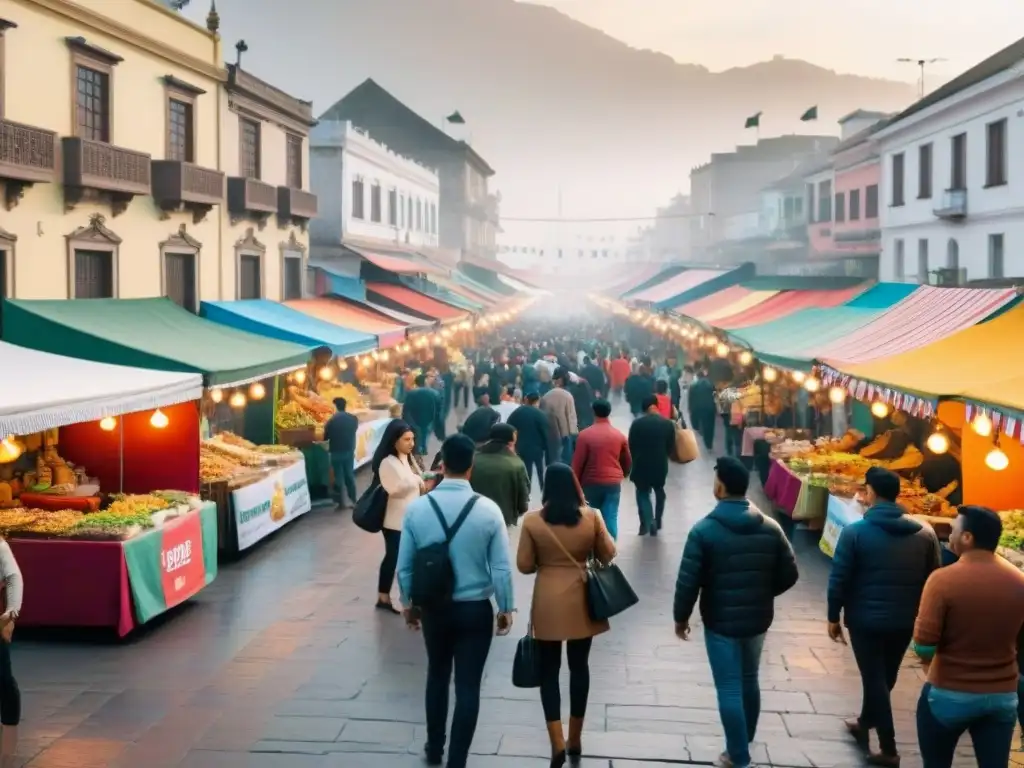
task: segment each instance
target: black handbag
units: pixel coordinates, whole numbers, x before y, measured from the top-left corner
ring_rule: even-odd
[[[527,632],[518,642],[513,662],[512,675],[512,684],[518,688],[539,688],[541,684],[541,675],[538,644],[533,636],[532,622],[528,625]]]
[[[369,488],[362,494],[356,503],[353,512],[353,520],[356,525],[363,530],[372,533],[380,533],[383,527],[388,501],[388,494],[375,477]]]
[[[639,602],[639,598],[618,566],[613,563],[604,565],[592,560],[587,567],[587,597],[588,609],[591,619],[598,621],[606,620],[623,612]]]

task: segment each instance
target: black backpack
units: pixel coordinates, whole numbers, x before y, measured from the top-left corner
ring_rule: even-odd
[[[432,495],[428,494],[427,498],[437,517],[445,533],[445,540],[418,548],[414,555],[410,598],[413,605],[422,608],[435,608],[443,606],[451,602],[455,584],[455,573],[450,559],[449,548],[452,541],[480,496],[475,493],[465,505],[451,528],[449,528],[442,512]]]

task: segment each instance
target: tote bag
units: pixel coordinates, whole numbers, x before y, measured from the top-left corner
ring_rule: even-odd
[[[675,426],[675,449],[670,457],[674,463],[685,464],[692,462],[699,456],[699,450],[696,436],[692,430],[684,426],[684,422],[681,419]]]
[[[518,642],[513,662],[512,675],[512,684],[518,688],[539,688],[541,684],[541,676],[537,641],[533,638],[532,621],[528,626],[526,634]]]
[[[356,525],[363,530],[372,533],[379,533],[383,527],[388,501],[388,494],[380,484],[379,480],[375,477],[370,486],[360,497],[356,503],[353,512],[353,520]]]

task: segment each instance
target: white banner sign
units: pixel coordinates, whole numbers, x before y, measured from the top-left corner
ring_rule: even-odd
[[[300,460],[294,464],[283,467],[271,473],[267,477],[232,492],[232,505],[236,522],[238,546],[239,551],[245,550],[294,519],[310,511],[311,502],[304,461]]]

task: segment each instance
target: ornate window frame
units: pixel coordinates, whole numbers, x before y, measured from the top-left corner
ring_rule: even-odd
[[[167,254],[185,254],[193,256],[193,263],[195,294],[195,306],[189,309],[193,312],[198,312],[201,299],[201,271],[200,264],[202,243],[189,234],[185,223],[181,223],[178,231],[172,234],[165,240],[158,244],[160,257],[160,296],[167,296],[166,278],[167,274]]]
[[[254,227],[248,227],[243,236],[237,240],[234,246],[235,256],[235,277],[234,281],[235,285],[234,296],[236,300],[240,298],[241,278],[241,256],[258,256],[260,266],[260,298],[266,298],[266,246],[255,237],[255,231]]]
[[[78,228],[65,236],[66,243],[67,294],[69,299],[75,299],[75,255],[77,250],[100,252],[109,252],[111,256],[112,292],[114,298],[119,298],[119,249],[123,239],[107,227],[105,216],[99,213],[95,213],[89,216],[89,224]]]
[[[92,44],[83,37],[65,37],[65,41],[70,53],[70,69],[72,136],[79,136],[78,101],[78,68],[82,67],[107,75],[106,113],[106,132],[105,143],[113,145],[115,136],[114,115],[115,80],[114,73],[117,65],[123,61],[123,57]]]
[[[308,250],[306,245],[297,239],[294,229],[289,232],[289,239],[279,243],[280,281],[280,301],[290,300],[285,297],[285,285],[286,265],[288,260],[299,260],[301,264],[299,290],[301,299],[306,295],[306,282],[305,278],[308,262]]]

